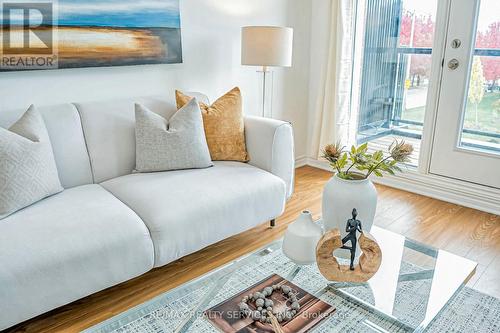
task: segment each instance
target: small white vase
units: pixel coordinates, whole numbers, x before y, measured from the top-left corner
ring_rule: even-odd
[[[373,224],[377,202],[377,192],[375,187],[369,179],[351,180],[343,180],[336,175],[327,182],[324,188],[322,202],[322,214],[325,231],[338,228],[342,237],[346,236],[346,224],[348,219],[352,218],[352,211],[355,207],[358,213],[357,219],[361,221],[363,230],[369,232]],[[341,258],[350,258],[350,252],[346,250],[335,250],[334,255]],[[357,259],[361,254],[358,242],[356,254]]]
[[[312,264],[316,262],[316,246],[323,234],[322,228],[313,221],[312,214],[308,211],[304,210],[296,221],[289,225],[284,237],[282,248],[283,253],[290,259],[297,264],[302,265]]]

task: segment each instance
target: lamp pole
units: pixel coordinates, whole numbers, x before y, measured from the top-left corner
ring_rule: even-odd
[[[257,72],[262,74],[262,92],[261,109],[262,107],[261,113],[262,117],[268,117],[272,118],[273,114],[273,73],[268,66],[262,66],[262,69],[257,71]],[[266,111],[266,104],[268,109],[266,113]],[[270,99],[269,96],[267,96],[270,95]]]
[[[265,117],[265,111],[266,93],[266,75],[268,70],[266,65],[262,67],[263,78],[263,82],[262,87],[263,87],[262,94],[262,117]]]

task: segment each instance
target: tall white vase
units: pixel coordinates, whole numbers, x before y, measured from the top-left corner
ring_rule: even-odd
[[[358,214],[356,218],[362,222],[363,230],[369,232],[373,224],[377,202],[377,192],[374,185],[369,179],[351,180],[343,180],[336,175],[327,182],[324,188],[322,202],[322,214],[325,231],[338,228],[343,238],[346,234],[346,223],[348,219],[352,218],[352,211],[355,207]],[[333,255],[343,258],[350,258],[350,253],[346,250],[336,250]],[[358,242],[356,257],[359,257],[361,253]]]

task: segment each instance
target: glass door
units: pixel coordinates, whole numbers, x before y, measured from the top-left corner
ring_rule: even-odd
[[[359,85],[352,88],[359,89],[359,101],[354,102],[358,116],[356,140],[358,144],[369,142],[369,150],[387,149],[395,139],[412,143],[415,149],[410,164],[414,166],[418,165],[420,147],[429,83],[431,75],[432,49],[436,27],[438,0],[358,0],[358,19],[356,25],[360,42],[355,52],[355,58],[359,59],[359,77]]]
[[[450,0],[449,17],[442,77],[430,165],[431,173],[493,187],[500,188],[500,0]]]

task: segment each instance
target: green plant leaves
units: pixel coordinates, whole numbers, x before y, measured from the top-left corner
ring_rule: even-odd
[[[340,168],[338,169],[342,169],[346,166],[347,162],[347,153],[344,153],[341,158],[337,161],[337,166]]]
[[[403,170],[397,165],[405,159],[401,157],[400,161],[394,158],[394,149],[400,149],[397,151],[401,156],[413,150],[412,146],[402,143],[395,146],[394,144],[389,147],[389,154],[387,158],[382,150],[376,151],[372,154],[368,153],[368,142],[364,143],[357,147],[353,145],[349,151],[345,152],[339,141],[335,146],[330,145],[325,148],[325,158],[330,161],[331,167],[338,172],[337,175],[342,179],[351,180],[368,178],[372,173],[379,177],[383,177],[384,173],[392,175]],[[335,155],[338,156],[341,154],[339,158],[327,158]],[[361,171],[364,175],[360,178]]]
[[[368,142],[365,142],[365,143],[361,145],[356,149],[357,153],[366,153],[368,149]]]
[[[372,156],[373,159],[378,162],[382,160],[384,158],[384,154],[383,151],[379,150],[381,151],[376,151]]]

